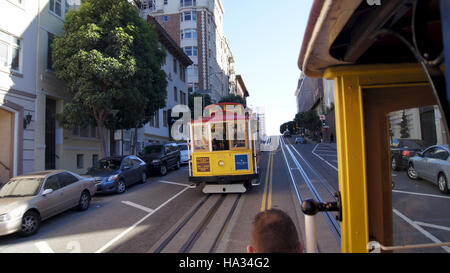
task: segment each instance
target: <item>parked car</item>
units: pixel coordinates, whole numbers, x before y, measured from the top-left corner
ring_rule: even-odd
[[[295,144],[299,143],[302,144],[307,144],[307,142],[305,138],[301,137],[297,137],[295,140]]]
[[[450,150],[448,145],[437,145],[429,147],[422,152],[418,152],[415,156],[409,159],[408,165],[407,174],[409,178],[415,180],[421,178],[430,181],[435,184],[437,184],[440,191],[444,193],[449,193],[450,187],[449,181],[450,175],[450,159],[449,161]]]
[[[130,155],[132,156],[125,156],[107,157],[100,160],[92,167],[88,169],[87,175],[93,176],[96,182],[97,193],[124,193],[127,187],[138,182],[146,183],[147,177],[147,166],[145,162],[136,156]]]
[[[180,151],[177,144],[172,143],[170,144],[151,144],[145,147],[142,153],[139,154],[139,157],[147,163],[147,167],[149,172],[157,172],[163,176],[167,174],[168,170],[172,168],[176,169],[180,169],[180,162],[181,158]]]
[[[406,169],[408,166],[408,162],[409,158],[415,156],[417,152],[419,152],[426,148],[426,145],[424,141],[419,139],[394,139],[391,143],[390,152],[391,150],[391,166],[392,170],[397,171],[402,169]]]
[[[191,152],[188,148],[188,147],[187,143],[181,143],[177,144],[180,151],[180,163],[183,164],[188,164],[188,163],[190,159]]]
[[[283,133],[283,137],[288,138],[292,137],[291,136],[291,134],[289,130],[287,130]]]
[[[53,170],[33,173],[12,178],[0,189],[0,235],[4,235],[18,232],[23,236],[29,236],[37,233],[41,226],[41,222],[66,210],[76,207],[81,211],[87,210],[90,206],[91,196],[95,194],[95,184],[93,179],[83,177],[69,171],[59,170]]]

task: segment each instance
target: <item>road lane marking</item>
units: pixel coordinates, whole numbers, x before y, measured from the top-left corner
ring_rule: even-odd
[[[174,182],[168,181],[159,181],[159,183],[170,184],[181,186],[186,187],[192,188],[190,189],[196,188],[196,186],[194,185],[189,185],[181,183]]]
[[[95,252],[96,253],[101,253],[123,237],[131,231],[148,218],[155,213],[165,206],[173,200],[188,190],[192,188],[185,186],[187,187],[172,197],[162,204],[157,208],[151,212],[124,231],[110,241],[102,247]]]
[[[41,253],[54,253],[54,252],[48,244],[48,243],[44,241],[40,241],[40,242],[35,243],[35,245],[38,249],[40,252]]]
[[[273,153],[272,151],[269,155],[269,158],[266,170],[265,185],[264,190],[261,207],[261,212],[266,210],[267,195],[268,191],[268,187],[270,171],[270,167],[272,160]]]
[[[269,211],[272,207],[272,194],[273,176],[273,165],[274,159],[273,161],[274,154],[272,154],[272,158],[270,170],[269,192],[268,199],[267,208]]]
[[[122,203],[139,209],[144,211],[148,213],[152,213],[154,210],[151,209],[135,203],[128,201],[121,201]]]
[[[439,244],[443,242],[441,241],[435,237],[430,233],[425,230],[416,223],[409,218],[398,211],[399,210],[393,209],[393,212],[396,214],[405,221],[412,226],[426,237],[435,243]],[[441,247],[447,252],[450,253],[450,247],[444,246]]]
[[[446,196],[442,196],[430,194],[428,194],[413,192],[402,191],[396,190],[392,190],[392,192],[399,193],[409,194],[413,195],[426,196],[438,198],[450,199],[450,197]]]
[[[413,222],[419,225],[432,228],[439,229],[443,230],[450,231],[450,228],[448,227],[432,224],[416,221]]]
[[[338,171],[338,168],[337,168],[326,160],[324,159],[320,156],[315,153],[316,148],[320,145],[318,143],[313,150],[312,152],[313,154],[324,162],[337,171]]]

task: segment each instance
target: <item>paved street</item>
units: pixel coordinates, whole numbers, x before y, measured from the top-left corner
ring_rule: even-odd
[[[292,139],[281,139],[279,148],[272,152],[264,152],[260,167],[260,185],[243,194],[220,194],[206,195],[201,191],[203,186],[196,187],[187,182],[188,170],[187,165],[163,177],[157,176],[150,177],[145,184],[140,184],[130,187],[123,195],[102,195],[94,197],[89,210],[82,212],[71,210],[44,222],[38,234],[27,238],[12,235],[0,237],[0,253],[12,252],[27,253],[51,252],[64,253],[72,252],[97,253],[119,252],[123,253],[196,252],[243,253],[249,243],[251,223],[254,217],[259,211],[270,208],[277,208],[286,211],[294,221],[302,241],[305,240],[304,218],[300,208],[300,201],[310,198],[325,201],[335,201],[334,193],[338,191],[338,184],[336,146],[332,144],[291,144]],[[447,209],[450,205],[450,196],[441,194],[435,185],[422,180],[412,182],[403,171],[392,173],[395,186],[393,194],[394,236],[396,245],[426,243],[438,243],[450,240],[450,213]],[[318,236],[319,252],[340,252],[340,225],[334,219],[334,214],[322,214],[317,216]],[[449,251],[447,247],[426,249],[420,251],[442,252]]]

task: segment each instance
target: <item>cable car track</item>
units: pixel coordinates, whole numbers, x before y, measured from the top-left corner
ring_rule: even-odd
[[[302,177],[304,182],[315,199],[320,202],[329,201],[331,200],[323,200],[319,192],[312,182],[302,166],[295,156],[291,149],[285,142],[283,139],[280,139],[283,155],[286,161],[287,166],[291,176],[292,182],[300,205],[300,207],[304,199],[301,193],[298,188],[297,184],[298,180],[294,179],[288,163],[288,159],[284,150],[285,149],[290,156],[292,160],[296,166]],[[339,243],[341,245],[341,236],[340,225],[336,220],[333,214],[329,212],[324,212],[323,214],[333,234]],[[301,155],[297,150],[295,150],[302,160],[306,163],[306,167],[310,168],[312,171],[318,178],[321,184],[330,195],[331,195],[334,200],[335,198],[330,190],[330,186],[324,180]]]
[[[209,204],[208,200],[216,194],[209,194],[204,197],[192,211],[187,215],[183,219],[176,227],[160,244],[153,252],[156,253],[161,253],[171,244],[178,240],[178,241],[182,240],[182,246],[177,248],[176,252],[181,253],[187,253],[191,252],[195,245],[198,243],[199,239],[205,231],[213,218],[220,210],[227,197],[232,195],[228,194],[221,194],[219,198],[215,201],[211,207],[207,209],[206,214],[203,209]],[[227,229],[238,204],[242,194],[237,194],[231,198],[234,198],[233,204],[230,209],[225,211],[226,215],[224,222],[220,226],[220,228],[211,245],[205,252],[214,253],[217,249]],[[196,219],[201,216],[201,220],[196,224],[194,229],[189,230],[189,235],[186,239],[181,236],[182,232],[181,231],[194,221],[194,217]]]

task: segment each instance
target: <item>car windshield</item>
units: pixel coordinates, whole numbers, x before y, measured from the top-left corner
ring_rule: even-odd
[[[42,178],[36,178],[32,177],[30,178],[18,178],[9,180],[0,190],[0,198],[9,197],[15,197],[34,196],[38,194],[41,184],[43,180]]]
[[[121,164],[121,160],[119,159],[102,159],[98,161],[94,167],[94,169],[99,170],[108,169],[115,170],[119,169]]]
[[[423,149],[425,146],[424,141],[420,140],[415,140],[407,139],[409,140],[403,139],[405,140],[401,140],[401,146],[405,148],[416,149]]]
[[[187,145],[178,145],[179,149],[183,151],[189,150],[187,148]]]
[[[157,154],[157,155],[161,154],[163,150],[163,146],[157,145],[153,145],[145,147],[144,152],[146,154]]]

